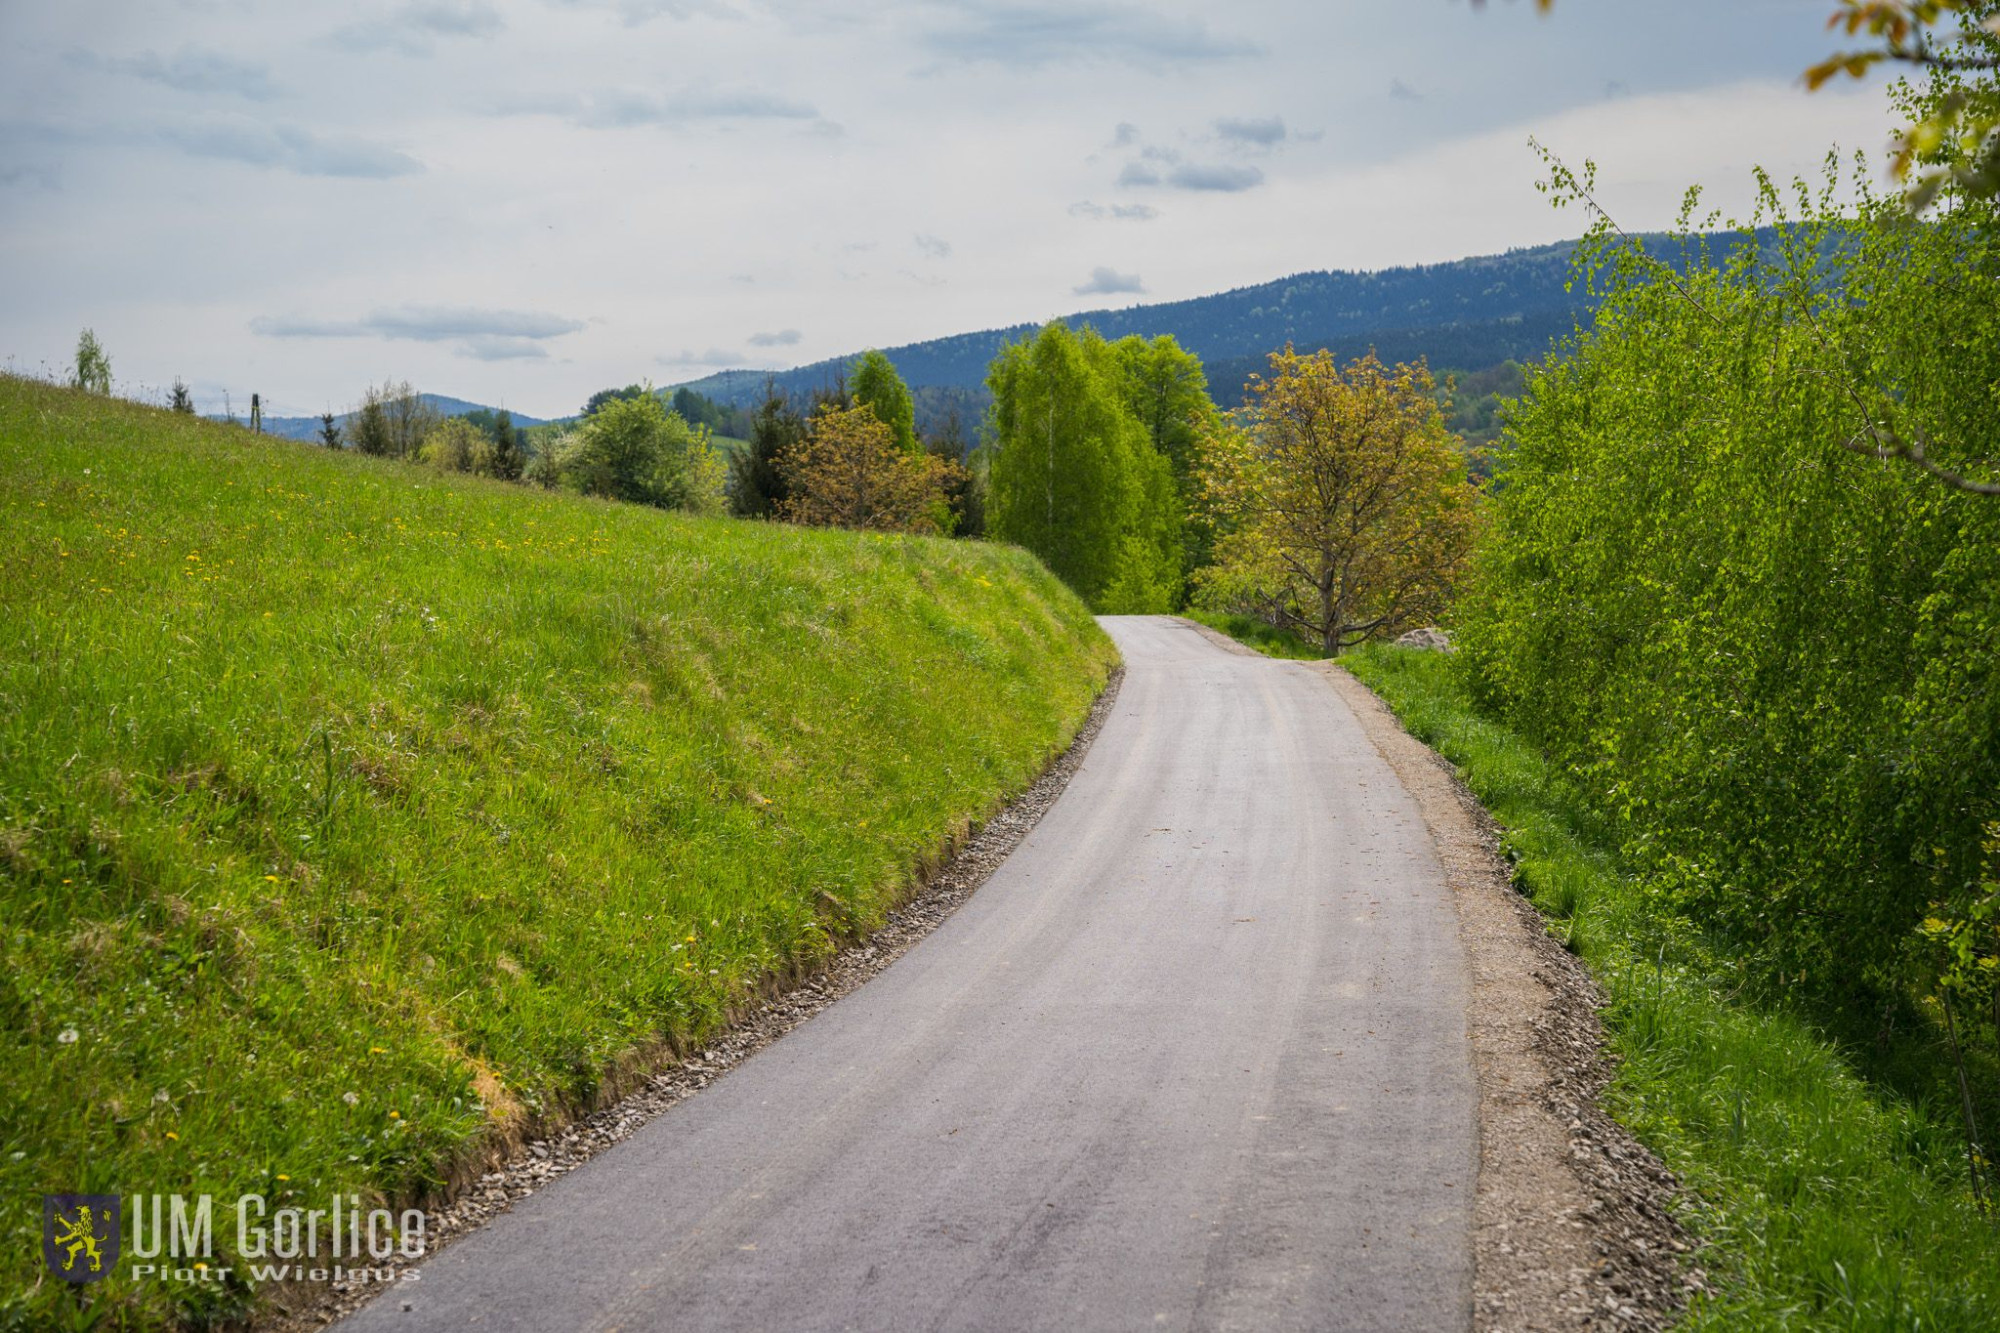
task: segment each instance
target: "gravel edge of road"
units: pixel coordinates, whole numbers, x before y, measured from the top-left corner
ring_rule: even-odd
[[[1512,869],[1501,853],[1500,828],[1461,780],[1454,765],[1405,731],[1386,704],[1347,670],[1330,662],[1313,664],[1346,703],[1421,809],[1453,893],[1472,976],[1468,1022],[1479,1086],[1480,1169],[1474,1215],[1474,1328],[1482,1333],[1512,1333],[1516,1330],[1665,1329],[1675,1322],[1690,1292],[1705,1289],[1705,1275],[1688,1260],[1694,1246],[1669,1209],[1679,1183],[1658,1158],[1601,1108],[1600,1095],[1616,1071],[1598,1016],[1606,997],[1583,963],[1548,934],[1544,919],[1514,887]]]
[[[633,1093],[544,1137],[525,1141],[507,1160],[477,1177],[446,1202],[426,1210],[425,1257],[373,1265],[375,1271],[412,1269],[559,1177],[624,1139],[887,968],[964,904],[1051,808],[1080,767],[1116,701],[1124,671],[1116,666],[1067,748],[1050,762],[1021,795],[971,831],[962,845],[925,878],[874,933],[835,954],[821,969],[760,1003],[702,1050],[658,1070]],[[268,1333],[296,1333],[325,1327],[376,1299],[395,1299],[396,1281],[298,1286],[279,1296],[280,1307],[256,1321]]]

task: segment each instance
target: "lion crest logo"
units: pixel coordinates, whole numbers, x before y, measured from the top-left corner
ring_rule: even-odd
[[[116,1263],[120,1251],[121,1223],[120,1199],[114,1195],[44,1195],[43,1253],[50,1270],[67,1282],[82,1284],[97,1281],[109,1275]]]

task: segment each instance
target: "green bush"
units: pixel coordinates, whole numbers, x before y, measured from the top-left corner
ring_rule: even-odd
[[[1625,852],[1651,885],[1763,964],[1763,974],[1832,995],[1868,978],[1893,991],[1931,966],[1924,920],[1972,910],[1986,891],[1985,829],[2000,816],[2000,500],[1951,487],[1907,460],[1864,456],[1878,438],[1927,441],[1933,462],[1975,472],[2000,435],[2000,244],[1988,206],[1969,204],[1925,225],[1872,203],[1851,219],[1808,201],[1801,221],[1777,216],[1777,240],[1704,255],[1694,238],[1685,277],[1622,245],[1595,250],[1604,297],[1594,331],[1537,371],[1511,415],[1491,534],[1456,616],[1456,641],[1483,703],[1557,758],[1616,819]]]

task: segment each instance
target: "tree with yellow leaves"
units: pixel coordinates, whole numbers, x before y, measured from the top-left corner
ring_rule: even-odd
[[[949,521],[944,487],[956,464],[929,454],[908,452],[899,445],[895,431],[866,404],[845,408],[829,404],[816,413],[804,438],[790,448],[779,462],[788,493],[780,505],[781,517],[806,525],[915,533],[939,533]]]
[[[1435,619],[1471,547],[1478,521],[1477,493],[1467,481],[1465,463],[1439,412],[1434,382],[1424,365],[1386,368],[1371,354],[1341,370],[1329,351],[1300,355],[1289,348],[1271,357],[1271,379],[1253,379],[1250,404],[1204,436],[1197,465],[1199,491],[1217,529],[1214,565],[1199,575],[1199,600],[1218,610],[1253,612],[1318,644],[1327,655]]]

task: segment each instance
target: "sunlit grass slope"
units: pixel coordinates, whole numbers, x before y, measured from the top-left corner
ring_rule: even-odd
[[[760,979],[819,957],[886,914],[921,862],[1028,780],[1071,736],[1113,664],[1113,650],[1077,600],[1028,555],[992,546],[688,518],[378,463],[10,378],[0,381],[0,1028],[0,1303],[37,1279],[40,1192],[260,1191],[317,1203],[334,1190],[405,1199],[430,1186],[498,1121],[585,1105],[634,1055],[709,1034]],[[158,1317],[161,1296],[126,1294],[142,1321]]]

